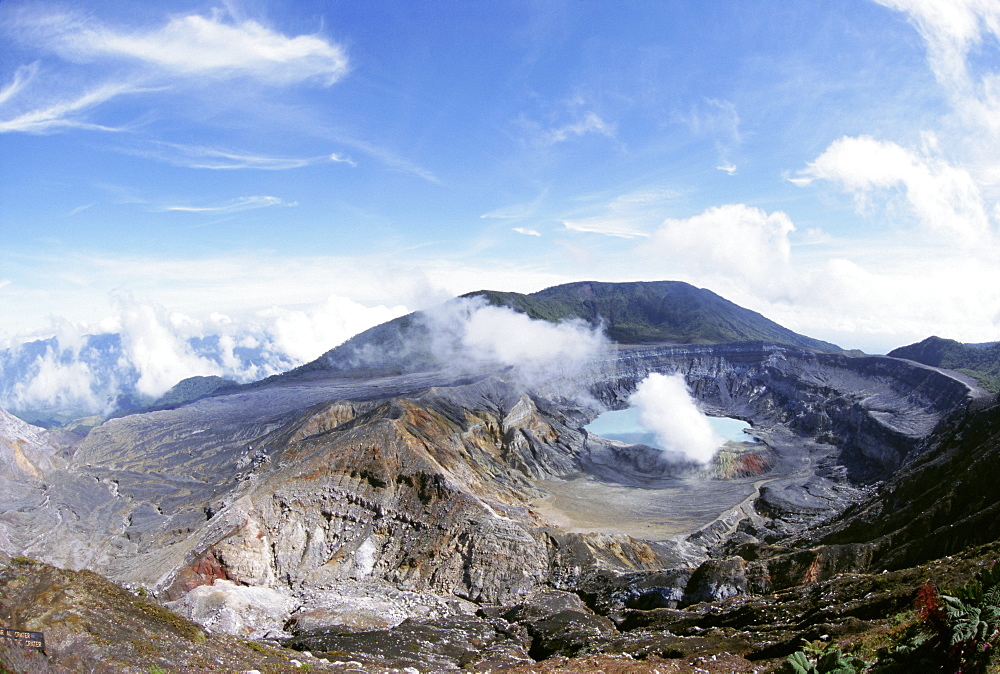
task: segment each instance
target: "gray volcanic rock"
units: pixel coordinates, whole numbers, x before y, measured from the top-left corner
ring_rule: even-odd
[[[635,347],[620,350],[616,368],[596,387],[599,397],[612,407],[622,407],[638,381],[651,372],[681,372],[693,393],[712,413],[746,419],[756,427],[780,425],[801,438],[814,439],[838,448],[836,459],[855,480],[870,481],[883,478],[921,451],[921,442],[948,413],[974,399],[987,398],[989,394],[964,377],[914,363],[887,357],[821,353],[774,344],[748,342],[739,344]]]
[[[400,592],[428,593],[485,604],[514,604],[540,586],[583,591],[608,610],[689,603],[773,589],[862,567],[872,558],[863,546],[751,555],[842,510],[867,495],[863,482],[879,479],[921,453],[924,434],[982,392],[940,371],[895,359],[824,354],[771,344],[625,347],[589,369],[594,400],[533,394],[500,371],[459,372],[434,370],[376,377],[309,372],[166,410],[115,419],[89,433],[64,468],[54,458],[5,503],[0,522],[10,532],[6,550],[75,568],[92,568],[130,586],[143,585],[220,630],[260,636],[270,631],[375,628],[371,600],[342,590],[346,583],[387,583]],[[651,372],[680,372],[708,412],[747,419],[759,444],[753,470],[721,479],[721,473],[680,471],[647,448],[615,446],[582,429],[605,405],[620,408],[641,379]],[[600,630],[591,618],[565,615],[550,626],[550,633]],[[451,613],[430,611],[430,601],[387,619],[450,620]],[[267,601],[248,602],[243,588],[267,588]],[[59,456],[41,449],[23,456]]]
[[[5,411],[0,409],[0,491],[3,507],[0,507],[0,551],[12,555],[18,554],[31,544],[39,533],[33,525],[32,518],[24,513],[43,510],[47,503],[45,494],[44,479],[53,474],[58,474],[66,468],[71,450],[71,439],[68,435],[51,432],[24,422]],[[58,519],[58,513],[47,512],[44,516],[49,519]]]
[[[0,477],[23,482],[38,482],[46,473],[66,467],[71,439],[65,434],[54,433],[27,423],[0,408]]]
[[[613,623],[607,618],[595,614],[576,594],[554,590],[535,590],[520,603],[502,610],[482,611],[485,616],[498,615],[508,622],[523,625],[532,639],[529,653],[534,659],[539,660],[556,655],[571,656],[584,649],[607,641],[610,636],[617,633]]]
[[[405,668],[435,672],[460,670],[491,671],[495,669],[536,662],[528,655],[529,639],[523,630],[499,620],[488,620],[472,615],[456,615],[432,620],[409,620],[391,629],[345,632],[338,630],[319,630],[298,636],[285,642],[286,647],[308,651],[334,661],[346,653],[363,665]]]

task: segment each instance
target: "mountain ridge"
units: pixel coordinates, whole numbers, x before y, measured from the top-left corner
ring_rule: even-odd
[[[986,343],[968,344],[936,336],[931,336],[919,342],[894,349],[887,354],[892,357],[903,358],[934,367],[954,370],[975,377],[986,390],[995,393],[1000,392],[1000,343],[994,342]]]
[[[603,329],[611,340],[623,345],[637,345],[657,343],[678,344],[715,344],[753,341],[788,345],[823,352],[843,352],[839,346],[796,333],[757,313],[739,306],[709,290],[678,281],[630,282],[621,283],[582,281],[553,286],[531,294],[484,290],[467,293],[435,309],[414,312],[379,325],[358,334],[309,363],[261,381],[266,382],[316,371],[357,372],[388,370],[406,373],[440,364],[434,352],[435,312],[461,302],[482,302],[486,306],[506,308],[534,319],[554,323],[578,322],[592,329]]]
[[[609,338],[621,344],[668,343],[722,343],[746,341],[764,341],[824,351],[842,351],[839,346],[793,332],[758,313],[744,308],[709,290],[678,281],[624,282],[581,281],[554,286],[529,294],[483,290],[468,293],[462,297],[482,297],[495,306],[503,306],[520,311],[533,318],[555,321],[579,318],[593,325],[603,324]]]

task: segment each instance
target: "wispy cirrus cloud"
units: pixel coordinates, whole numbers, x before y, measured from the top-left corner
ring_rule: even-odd
[[[344,48],[317,35],[287,36],[250,19],[231,23],[222,12],[213,12],[210,16],[192,15],[174,17],[164,25],[151,29],[126,29],[102,24],[90,18],[68,14],[41,16],[27,22],[29,35],[43,39],[46,45],[68,60],[82,62],[103,58],[131,61],[154,68],[164,75],[187,77],[247,77],[266,82],[284,85],[313,79],[329,86],[348,73],[348,58]]]
[[[540,139],[545,144],[554,144],[593,133],[611,138],[615,136],[615,127],[604,120],[594,112],[588,112],[579,119],[566,125],[545,130],[542,134]]]
[[[573,109],[567,114],[563,113],[555,116],[558,121],[550,120],[546,123],[537,121],[523,115],[515,121],[524,134],[527,142],[538,147],[549,147],[594,134],[612,139],[616,136],[617,131],[615,125],[606,121],[602,117],[592,110],[586,111]],[[571,108],[579,108],[579,101],[574,101]],[[571,121],[562,121],[568,116]]]
[[[275,196],[247,196],[233,199],[223,203],[205,206],[179,205],[165,205],[155,209],[166,212],[177,212],[223,214],[270,207],[275,206],[296,206],[296,202],[286,202]]]
[[[978,127],[987,129],[994,138],[1000,135],[1000,74],[995,57],[987,59],[973,59],[978,52],[998,49],[1000,45],[1000,5],[992,0],[874,0],[878,3],[906,14],[927,43],[929,64],[937,80],[949,95],[958,114]]]
[[[695,134],[711,137],[716,147],[719,163],[715,168],[733,176],[738,168],[731,158],[743,142],[740,130],[740,119],[735,105],[729,101],[710,98],[704,98],[704,106],[694,106],[685,120]]]
[[[391,170],[412,175],[437,185],[443,184],[440,178],[432,171],[406,158],[400,156],[391,150],[381,146],[362,140],[338,136],[334,138],[334,142],[351,147],[375,159]],[[336,161],[340,160],[340,155],[332,155],[331,160]]]
[[[163,142],[155,142],[150,149],[124,150],[133,154],[159,160],[177,166],[191,168],[215,170],[233,170],[250,169],[271,171],[294,169],[327,162],[342,163],[355,166],[354,162],[335,154],[307,157],[274,156],[216,147],[197,146]]]
[[[644,238],[649,236],[648,232],[641,230],[637,224],[626,217],[608,216],[596,216],[592,217],[562,220],[562,224],[566,229],[574,232],[598,234],[611,237],[628,239],[635,238]]]
[[[348,165],[352,167],[356,167],[357,163],[352,159],[338,153],[332,153],[328,156],[330,161],[336,163],[343,163]]]
[[[17,114],[7,119],[0,119],[0,133],[18,132],[36,134],[42,134],[68,128],[73,128],[106,131],[115,131],[119,129],[87,121],[81,117],[82,113],[122,94],[136,91],[131,86],[123,84],[108,84],[86,92],[76,97],[45,105],[41,107]]]
[[[981,44],[985,37],[991,35],[995,38],[1000,38],[1000,6],[990,0],[874,0],[880,4],[907,14],[928,44],[930,63],[941,84],[963,87],[970,85],[967,59],[970,52]]]
[[[219,11],[207,16],[194,14],[175,17],[155,28],[129,28],[107,25],[88,15],[72,13],[42,13],[30,8],[19,11],[5,30],[17,40],[41,51],[52,52],[63,59],[69,75],[40,82],[38,61],[18,68],[10,84],[0,90],[0,132],[48,133],[69,128],[107,130],[113,127],[95,120],[95,109],[120,96],[154,90],[178,90],[190,85],[203,86],[208,78],[215,82],[231,80],[278,86],[317,82],[326,87],[343,78],[349,72],[349,61],[345,48],[318,35],[289,36],[251,20],[232,21]]]
[[[8,99],[12,98],[25,87],[25,85],[35,77],[38,71],[39,65],[38,61],[28,65],[19,67],[15,72],[11,83],[1,88],[0,89],[0,105],[4,104]]]
[[[548,194],[548,190],[546,189],[541,191],[536,198],[529,202],[519,203],[495,209],[481,215],[480,218],[485,219],[519,220],[533,217],[537,215]]]
[[[649,237],[651,230],[661,223],[666,215],[666,207],[669,202],[677,197],[679,193],[671,189],[651,188],[621,194],[608,201],[587,209],[582,215],[560,219],[566,229],[575,232],[590,233],[625,239]]]
[[[91,202],[89,203],[80,205],[72,209],[68,214],[71,217],[79,214],[91,208],[96,205],[96,202]]]

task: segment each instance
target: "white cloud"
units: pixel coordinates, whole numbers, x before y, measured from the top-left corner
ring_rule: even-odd
[[[535,216],[539,211],[548,194],[548,190],[543,190],[535,199],[529,202],[516,204],[495,209],[479,216],[484,219],[495,219],[518,220],[529,218]]]
[[[588,112],[576,121],[563,126],[546,130],[539,139],[544,144],[554,144],[563,142],[573,138],[577,138],[587,134],[594,133],[611,138],[615,135],[615,128],[606,122],[593,112]]]
[[[647,233],[639,228],[639,224],[626,217],[602,216],[595,216],[586,218],[562,220],[562,223],[566,229],[575,232],[600,234],[612,237],[628,239],[647,237]]]
[[[578,320],[570,320],[557,323],[534,319],[505,307],[492,306],[477,297],[456,299],[427,311],[426,315],[432,338],[432,351],[440,364],[461,369],[477,369],[483,367],[505,367],[512,378],[524,387],[545,394],[590,399],[583,382],[590,381],[585,375],[598,367],[610,348],[610,343],[601,330]]]
[[[614,125],[605,121],[595,111],[578,111],[581,101],[573,101],[568,112],[555,116],[556,119],[569,117],[572,121],[560,123],[552,119],[542,123],[530,119],[522,115],[516,122],[527,134],[527,142],[540,147],[548,147],[593,134],[613,139],[616,135],[616,129]]]
[[[881,4],[907,14],[927,43],[929,64],[937,79],[951,97],[952,103],[959,115],[996,136],[1000,136],[1000,78],[995,59],[982,61],[993,66],[980,66],[980,73],[970,63],[970,57],[989,40],[993,41],[992,48],[997,49],[1000,38],[1000,4],[992,0],[875,0]]]
[[[219,13],[209,17],[194,15],[175,17],[162,27],[152,30],[123,30],[76,18],[50,19],[46,24],[55,49],[70,59],[87,60],[102,57],[131,59],[157,67],[171,75],[228,77],[245,76],[264,81],[285,84],[312,79],[331,85],[348,73],[348,57],[342,47],[316,35],[303,35],[289,37],[250,20],[227,24]]]
[[[678,374],[670,375],[652,373],[640,382],[629,400],[630,405],[638,409],[640,424],[655,434],[658,444],[669,451],[678,452],[699,463],[708,463],[726,440],[716,434],[707,418],[697,407],[689,392],[682,376]]]
[[[438,186],[444,183],[430,170],[396,154],[391,150],[372,143],[352,138],[336,137],[336,142],[349,146],[374,158],[391,170],[413,175]]]
[[[336,163],[343,163],[353,167],[357,167],[357,163],[350,158],[336,153],[332,153],[329,157],[329,161]]]
[[[93,381],[92,374],[89,367],[86,363],[78,361],[63,362],[55,351],[49,347],[44,354],[36,359],[35,370],[31,378],[15,385],[12,400],[6,404],[14,403],[17,407],[33,407],[43,405],[78,406],[95,411],[100,410],[103,406],[92,389]]]
[[[77,215],[91,208],[96,205],[96,202],[92,202],[90,203],[81,205],[74,208],[67,214],[71,217]]]
[[[686,270],[688,274],[720,273],[732,278],[767,296],[785,292],[788,286],[791,247],[789,237],[795,228],[790,218],[781,211],[770,213],[741,203],[710,208],[698,215],[684,219],[666,219],[642,247],[647,256],[669,263],[669,268]]]
[[[8,379],[8,394],[0,403],[15,409],[70,409],[92,413],[108,413],[122,393],[136,392],[156,398],[183,379],[193,376],[218,375],[244,382],[259,379],[310,361],[358,332],[408,312],[405,306],[367,306],[342,297],[330,296],[323,303],[292,308],[275,306],[255,313],[250,319],[238,321],[216,311],[204,320],[126,295],[117,295],[115,313],[94,326],[53,318],[50,334],[56,341],[26,369],[3,373]],[[117,333],[121,350],[116,352],[118,341],[104,339],[96,349],[88,335]]]
[[[293,309],[275,306],[257,313],[258,319],[263,321],[263,330],[270,334],[273,348],[287,355],[299,364],[313,360],[361,331],[408,313],[408,309],[400,305],[389,307],[382,305],[370,307],[344,297],[331,295],[325,302],[304,309]]]
[[[0,90],[0,132],[46,133],[64,129],[119,130],[87,119],[85,113],[119,96],[154,91],[175,91],[180,84],[204,85],[207,77],[216,81],[237,79],[284,86],[314,80],[330,86],[348,73],[348,58],[344,48],[318,35],[287,36],[253,21],[226,22],[221,14],[177,16],[156,29],[129,29],[105,25],[83,14],[39,14],[25,8],[11,27],[17,38],[40,48],[50,50],[79,65],[73,76],[38,78],[38,62],[18,68],[11,84]],[[97,80],[92,62],[101,59],[117,61],[114,79]]]
[[[677,191],[666,189],[645,189],[619,195],[610,201],[588,210],[588,214],[577,217],[563,219],[562,224],[570,231],[601,234],[608,236],[627,239],[649,237],[649,231],[662,221],[663,212],[668,204],[680,195]]]
[[[5,87],[0,88],[0,105],[3,105],[7,100],[12,98],[18,94],[30,80],[36,76],[39,64],[36,62],[30,65],[19,67],[15,72],[12,82]]]
[[[137,298],[203,318],[214,312],[228,314],[236,324],[250,322],[261,308],[273,306],[302,308],[323,303],[332,294],[366,305],[405,306],[415,309],[436,305],[451,297],[485,288],[529,292],[574,279],[530,264],[514,264],[502,259],[473,260],[462,257],[416,257],[411,251],[391,249],[368,255],[279,255],[269,251],[229,253],[203,257],[109,256],[101,252],[49,253],[44,250],[8,258],[3,273],[17,284],[18,293],[5,292],[9,314],[0,329],[0,343],[49,336],[49,329],[39,330],[47,313],[94,325],[118,310],[105,299],[118,288],[128,288]]]
[[[562,361],[578,362],[596,357],[607,344],[600,332],[581,322],[570,321],[557,324],[534,319],[506,308],[491,306],[480,306],[472,310],[464,327],[462,345],[475,359],[535,370],[543,369],[557,371],[562,369]]]
[[[117,96],[135,91],[133,87],[121,84],[110,84],[95,88],[83,94],[67,100],[62,100],[0,121],[0,133],[18,132],[40,134],[66,128],[77,128],[107,131],[116,131],[117,129],[84,121],[78,118],[76,114],[97,106]]]
[[[216,363],[196,355],[189,344],[183,338],[176,320],[172,321],[153,306],[122,298],[120,318],[122,327],[122,348],[125,356],[138,372],[139,376],[136,387],[141,394],[159,396],[181,380],[193,376],[219,375],[223,372]]]
[[[158,210],[174,212],[213,213],[229,213],[275,206],[294,206],[296,203],[287,203],[277,197],[269,196],[250,196],[233,199],[226,203],[213,206],[185,206],[177,205],[160,207]]]
[[[693,107],[686,121],[696,135],[711,137],[717,149],[719,164],[716,168],[733,176],[738,168],[730,157],[742,145],[742,137],[739,129],[740,119],[735,105],[729,101],[710,98],[704,98],[704,106]]]
[[[830,145],[825,152],[801,172],[802,180],[797,183],[804,186],[817,179],[835,182],[854,195],[860,212],[868,211],[876,198],[890,201],[892,189],[902,189],[909,210],[928,231],[941,233],[967,246],[979,246],[990,239],[992,229],[980,189],[967,170],[950,164],[940,157],[927,153],[919,155],[894,143],[863,137],[842,137]],[[928,142],[929,150],[934,142]]]
[[[922,35],[928,42],[930,60],[935,73],[943,84],[962,87],[968,85],[967,57],[970,51],[982,42],[984,35],[1000,36],[1000,6],[991,0],[875,0],[880,4],[908,14]]]
[[[524,235],[536,237],[542,237],[541,233],[536,230],[528,228],[520,227],[514,227],[511,231]]]
[[[190,168],[217,170],[239,170],[243,169],[266,170],[283,170],[294,169],[326,162],[331,159],[325,156],[305,157],[291,157],[273,156],[228,149],[159,142],[153,144],[153,150],[132,151],[133,154],[160,160],[178,166]]]
[[[987,248],[974,254],[943,247],[908,247],[904,244],[892,246],[874,244],[871,251],[854,250],[854,259],[832,256],[807,266],[797,273],[795,286],[790,289],[790,301],[759,302],[754,308],[787,327],[849,347],[858,347],[874,352],[882,352],[935,335],[970,342],[995,341],[1000,338],[1000,273],[995,264],[997,248]]]

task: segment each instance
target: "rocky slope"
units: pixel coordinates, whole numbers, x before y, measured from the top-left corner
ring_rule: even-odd
[[[40,652],[0,647],[0,671],[28,672],[33,674],[81,672],[144,674],[154,671],[212,672],[231,671],[294,672],[307,665],[311,671],[334,672],[350,671],[355,665],[337,664],[289,650],[241,640],[223,634],[208,633],[200,626],[166,609],[155,601],[135,595],[89,571],[67,571],[22,558],[0,561],[0,618],[5,626],[14,624],[20,629],[44,633],[45,642],[44,657]]]
[[[0,524],[21,534],[3,549],[73,568],[92,568],[123,584],[148,589],[204,623],[243,636],[282,636],[311,629],[391,628],[402,619],[460,620],[478,605],[510,605],[541,586],[583,592],[605,613],[631,607],[682,606],[749,592],[769,592],[871,565],[870,549],[846,544],[818,551],[787,551],[751,560],[725,556],[735,550],[765,548],[864,499],[864,482],[885,476],[920,453],[924,436],[942,419],[982,393],[936,370],[888,358],[854,358],[762,343],[736,345],[623,348],[597,367],[589,388],[606,406],[619,406],[648,372],[681,372],[707,410],[749,420],[771,465],[770,472],[724,480],[688,476],[644,447],[622,448],[588,435],[581,427],[596,414],[600,404],[532,396],[500,373],[437,371],[364,379],[315,372],[168,410],[111,420],[85,438],[66,467],[52,463],[28,489],[17,510],[0,513]],[[620,527],[575,527],[548,506],[552,495],[569,483],[580,488],[639,488],[651,498],[711,504],[710,515],[691,520],[685,533],[668,536],[627,535]],[[649,499],[623,504],[610,499],[607,506],[621,522],[648,517]],[[390,624],[372,625],[372,606],[389,606],[400,591],[410,598]]]

